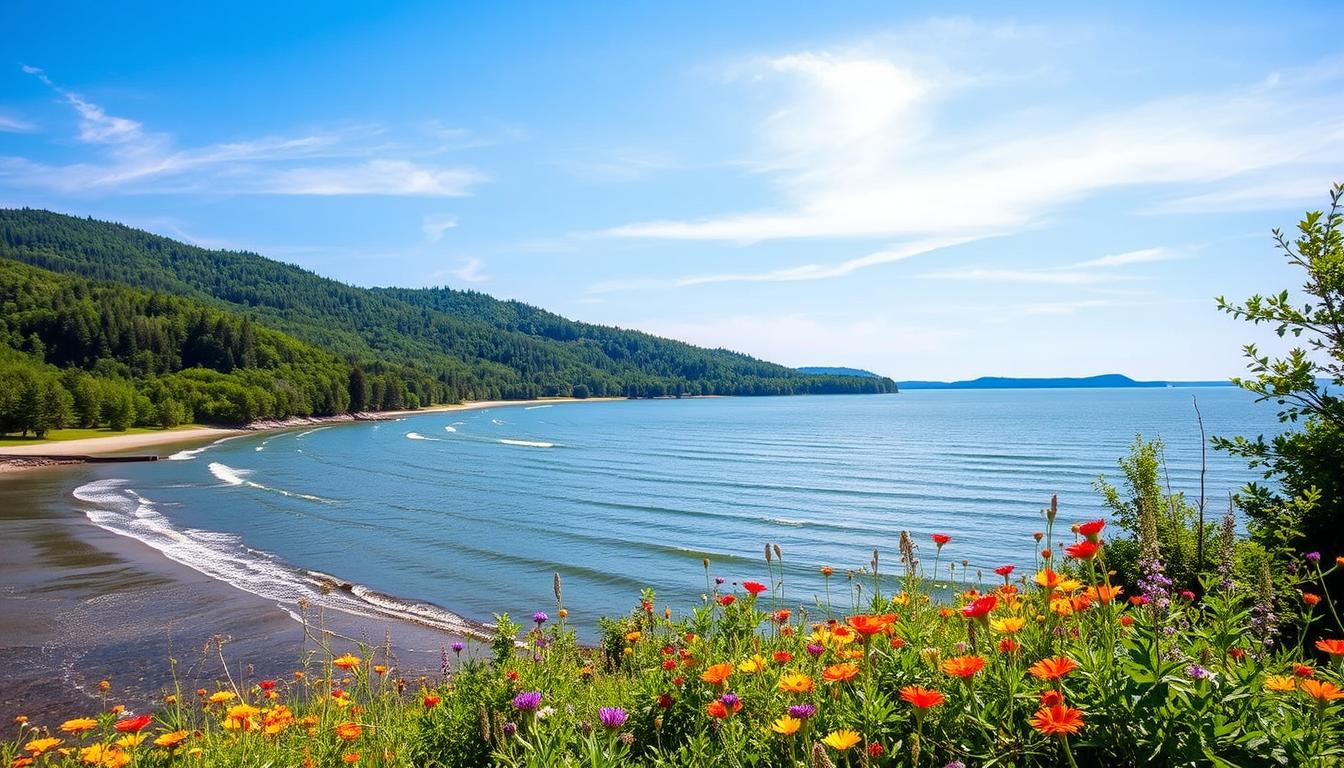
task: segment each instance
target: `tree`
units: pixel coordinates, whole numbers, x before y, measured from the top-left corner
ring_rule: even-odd
[[[1264,355],[1251,343],[1244,347],[1251,376],[1232,380],[1257,396],[1257,402],[1275,401],[1281,423],[1296,425],[1275,438],[1214,437],[1214,446],[1245,459],[1277,487],[1252,482],[1236,499],[1247,515],[1251,536],[1279,559],[1296,560],[1296,554],[1309,550],[1344,555],[1344,403],[1337,394],[1344,389],[1344,224],[1344,185],[1336,184],[1331,192],[1329,213],[1309,212],[1299,224],[1297,237],[1293,241],[1277,229],[1273,233],[1276,246],[1294,266],[1305,272],[1301,303],[1296,305],[1287,290],[1270,296],[1255,295],[1237,305],[1218,297],[1218,309],[1248,322],[1273,326],[1278,336],[1299,342],[1283,358]],[[1340,580],[1336,577],[1331,593],[1340,595]]]

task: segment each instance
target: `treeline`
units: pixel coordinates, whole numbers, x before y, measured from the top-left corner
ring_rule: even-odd
[[[45,434],[48,430],[71,426],[86,427],[174,426],[193,421],[240,425],[254,420],[419,406],[419,396],[399,375],[376,371],[368,372],[318,348],[256,324],[248,318],[187,299],[52,273],[7,259],[0,259],[0,434]]]
[[[254,332],[262,326],[278,330],[359,366],[367,378],[399,382],[368,394],[378,407],[399,407],[477,399],[528,399],[545,396],[628,396],[836,394],[894,392],[892,380],[810,375],[725,350],[710,350],[633,331],[578,323],[524,304],[499,301],[483,294],[443,289],[422,290],[366,289],[347,285],[251,253],[202,249],[120,225],[26,209],[0,211],[0,255],[57,272],[184,296],[252,320]],[[347,387],[359,401],[358,381]]]

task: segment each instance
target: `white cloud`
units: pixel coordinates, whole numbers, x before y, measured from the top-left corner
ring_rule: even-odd
[[[457,268],[447,271],[460,282],[471,283],[479,283],[489,281],[489,277],[481,272],[483,265],[480,259],[473,257],[461,259]]]
[[[749,243],[788,238],[898,238],[912,241],[953,236],[966,240],[1039,226],[1065,205],[1110,190],[1143,185],[1176,189],[1197,185],[1246,189],[1248,180],[1266,175],[1312,181],[1344,162],[1344,103],[1336,97],[1344,82],[1344,73],[1335,70],[1285,71],[1278,78],[1227,90],[1199,92],[1115,106],[1103,112],[1063,112],[985,92],[985,81],[961,75],[934,59],[908,56],[879,42],[842,49],[800,52],[755,63],[743,79],[755,95],[783,88],[772,109],[757,117],[754,138],[759,150],[747,159],[753,171],[762,174],[780,202],[770,208],[710,215],[702,218],[636,221],[603,231],[609,237]],[[802,273],[824,277],[842,265],[808,265]],[[974,30],[959,29],[961,46],[975,48]],[[971,105],[982,111],[973,122],[965,118]]]
[[[22,133],[34,130],[36,126],[28,122],[12,116],[0,113],[0,132]]]
[[[1135,264],[1160,262],[1186,258],[1189,254],[1169,249],[1155,247],[1104,256],[1070,265],[1074,268],[1080,269],[1093,268],[1108,268]]]
[[[1081,285],[1115,281],[1119,279],[1114,275],[1084,271],[1062,270],[1023,270],[968,267],[959,269],[938,271],[923,273],[920,277],[939,280],[1012,283],[1033,283],[1057,285]]]
[[[429,214],[422,217],[422,231],[428,241],[432,243],[440,241],[446,231],[456,227],[458,223],[457,218],[453,216],[437,214]]]
[[[726,282],[776,282],[823,279],[845,276],[864,268],[896,262],[918,255],[968,242],[974,238],[949,238],[919,241],[876,252],[835,264],[807,264],[755,273],[730,273],[689,276],[678,279],[672,284],[677,287]]]
[[[149,131],[138,121],[109,114],[103,107],[56,84],[43,70],[25,65],[22,70],[42,81],[72,107],[79,117],[78,140],[95,148],[92,159],[60,165],[36,162],[23,157],[0,157],[0,177],[18,186],[47,189],[66,193],[116,191],[130,193],[182,193],[316,195],[377,195],[434,197],[465,196],[487,177],[471,168],[428,165],[402,157],[383,156],[391,147],[368,141],[380,132],[377,128],[361,127],[295,137],[272,136],[180,149],[171,135]]]

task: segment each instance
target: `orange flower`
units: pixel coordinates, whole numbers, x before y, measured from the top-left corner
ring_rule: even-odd
[[[1332,683],[1308,678],[1301,683],[1302,690],[1315,699],[1323,706],[1331,702],[1344,698],[1344,692]]]
[[[1104,604],[1109,604],[1123,592],[1123,587],[1119,586],[1096,585],[1088,587],[1083,594],[1089,599]]]
[[[1344,640],[1336,639],[1323,639],[1317,641],[1315,645],[1317,649],[1333,656],[1337,656],[1344,655]]]
[[[833,573],[833,569],[829,566],[824,566],[820,568],[820,573],[825,577],[830,577]]]
[[[1081,710],[1060,705],[1042,707],[1031,719],[1032,726],[1042,734],[1064,736],[1077,733],[1084,725]]]
[[[359,724],[351,722],[339,723],[335,728],[335,733],[342,741],[352,741],[360,737],[362,733],[362,728]]]
[[[887,614],[888,615],[861,615],[848,617],[846,621],[849,626],[866,637],[883,633],[894,623],[895,616]]]
[[[53,737],[41,738],[30,741],[23,748],[35,757],[49,751],[62,743],[62,739]]]
[[[786,693],[803,694],[810,692],[814,689],[814,681],[810,676],[800,673],[789,673],[782,676],[778,684],[779,691]]]
[[[900,692],[901,698],[918,709],[928,709],[942,704],[945,700],[943,695],[938,691],[913,685],[902,688]]]
[[[966,679],[971,678],[985,666],[985,659],[979,656],[970,655],[946,659],[941,666],[942,671],[949,675]]]
[[[726,682],[726,681],[733,671],[733,665],[730,663],[721,663],[710,666],[701,675],[702,681],[714,685],[720,685]]]
[[[78,734],[90,731],[97,727],[98,723],[94,718],[77,718],[65,721],[60,727],[62,731],[73,734]]]
[[[1302,599],[1305,604],[1310,607],[1316,606],[1321,600],[1321,596],[1308,592],[1302,592]]]
[[[1042,660],[1028,668],[1032,675],[1042,680],[1052,680],[1061,678],[1078,668],[1078,664],[1068,657],[1061,656]]]
[[[710,702],[706,707],[707,714],[711,717],[717,719],[724,719],[741,710],[742,706],[740,700],[734,700],[730,709],[720,698]]]
[[[828,682],[846,682],[852,679],[858,675],[860,670],[857,664],[846,662],[833,665],[824,669],[822,675],[824,680]]]
[[[333,659],[332,664],[337,667],[342,669],[348,671],[360,665],[362,659],[348,653],[340,657]]]
[[[361,758],[360,753],[351,752],[343,755],[342,760],[348,764],[358,763]]]

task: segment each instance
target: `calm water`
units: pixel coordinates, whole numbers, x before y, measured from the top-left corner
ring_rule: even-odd
[[[643,587],[655,587],[662,602],[684,607],[704,592],[703,556],[712,559],[711,575],[765,581],[763,545],[775,541],[784,549],[789,599],[807,602],[821,587],[816,567],[858,568],[878,549],[894,571],[898,531],[909,528],[924,543],[933,531],[955,536],[943,555],[984,568],[1031,559],[1031,533],[1041,527],[1040,509],[1058,492],[1065,522],[1104,514],[1091,484],[1102,472],[1111,477],[1137,432],[1166,440],[1172,486],[1197,496],[1200,442],[1191,399],[1197,395],[1209,435],[1273,433],[1278,427],[1272,408],[1231,387],[1201,389],[914,392],[891,396],[812,397],[564,404],[428,414],[393,422],[351,424],[235,438],[155,464],[110,466],[76,492],[81,509],[104,528],[141,539],[175,559],[288,607],[303,597],[339,610],[374,614],[407,610],[449,627],[459,616],[482,622],[501,609],[518,616],[553,607],[551,574],[560,572],[572,621],[590,629],[598,616],[626,611]],[[1212,510],[1222,511],[1228,492],[1253,478],[1243,465],[1211,450],[1206,481]],[[327,575],[350,588],[323,589]]]

